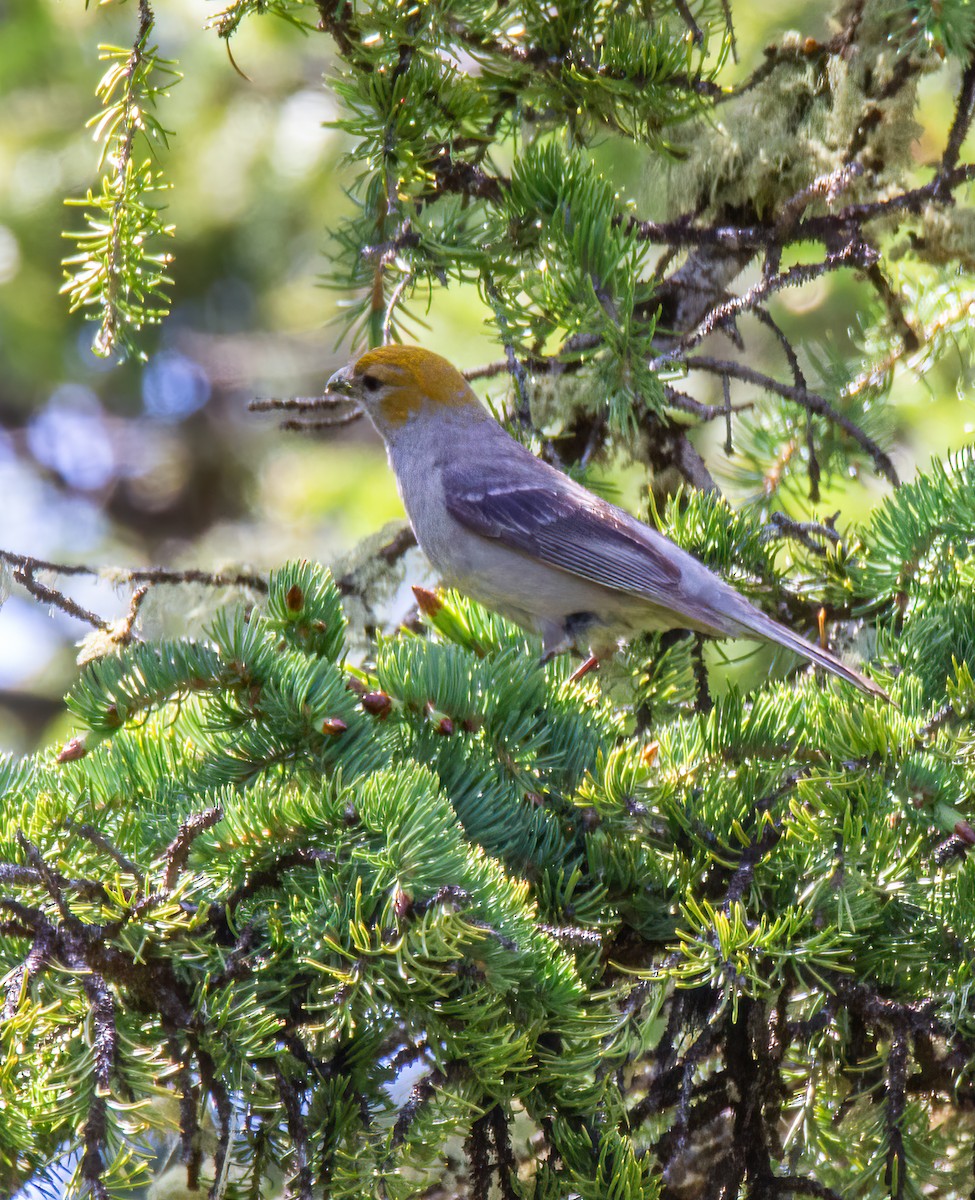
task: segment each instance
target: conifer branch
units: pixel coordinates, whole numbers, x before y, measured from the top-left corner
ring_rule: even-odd
[[[973,54],[963,72],[955,114],[942,157],[937,179],[944,182],[944,190],[936,189],[936,194],[939,199],[950,197],[951,187],[947,180],[957,168],[961,149],[975,116],[975,54]]]
[[[899,477],[890,456],[854,422],[835,409],[826,398],[817,393],[782,383],[744,364],[728,360],[718,360],[706,355],[695,355],[684,360],[688,370],[700,370],[710,373],[724,375],[754,384],[795,403],[813,414],[825,417],[847,433],[867,452],[882,473],[895,485],[899,484]]]
[[[303,1113],[304,1089],[299,1089],[288,1078],[277,1060],[271,1066],[292,1142],[294,1166],[288,1191],[299,1200],[313,1200],[313,1181],[309,1158],[310,1151],[308,1131]]]
[[[156,20],[148,0],[139,0],[139,25],[131,50],[101,46],[101,57],[112,62],[97,89],[104,106],[102,114],[92,119],[96,139],[103,142],[102,162],[109,165],[99,196],[90,190],[84,200],[67,203],[86,208],[87,229],[65,235],[77,243],[78,253],[63,260],[66,272],[63,290],[69,297],[71,310],[94,308],[98,312],[99,327],[92,349],[99,355],[139,353],[133,337],[145,324],[158,323],[169,310],[164,290],[171,282],[167,273],[172,257],[168,252],[150,252],[157,239],[172,236],[174,228],[161,221],[156,198],[166,188],[152,162],[157,144],[166,144],[168,134],[152,113],[155,103],[180,76],[172,64],[160,58],[148,41]],[[151,156],[141,162],[134,156],[137,138],[145,140]],[[154,73],[163,77],[162,85],[152,82]]]
[[[211,828],[223,819],[223,809],[218,806],[192,816],[182,823],[176,837],[166,849],[166,868],[162,889],[167,892],[172,890],[185,867],[194,841],[203,833]]]

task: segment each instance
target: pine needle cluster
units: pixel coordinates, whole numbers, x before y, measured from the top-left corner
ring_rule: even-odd
[[[766,1177],[766,1188],[916,1195],[936,1176],[943,1195],[961,1194],[975,1146],[963,1094],[975,1047],[969,966],[973,904],[970,813],[975,616],[968,552],[975,527],[975,456],[966,453],[896,494],[861,531],[856,546],[822,560],[806,587],[882,618],[878,668],[895,701],[887,706],[803,671],[702,708],[688,641],[629,661],[642,703],[622,706],[593,683],[571,683],[566,662],[541,666],[527,636],[456,594],[426,605],[428,632],[383,638],[367,668],[347,664],[340,595],[324,569],[299,562],[274,573],[263,605],[218,617],[204,640],[135,645],[89,664],[67,701],[86,731],[67,750],[4,763],[0,946],[5,964],[2,1158],[6,1190],[71,1155],[77,1185],[111,1197],[138,1185],[167,1146],[189,1186],[219,1179],[222,1195],[249,1196],[283,1178],[297,1196],[420,1196],[440,1181],[454,1146],[476,1195],[496,1176],[510,1196],[683,1194],[681,1179],[710,1157],[727,1189]],[[688,545],[700,539],[785,594],[790,588],[759,528],[707,497],[668,510],[668,532]],[[927,563],[936,550],[942,566],[935,587]]]

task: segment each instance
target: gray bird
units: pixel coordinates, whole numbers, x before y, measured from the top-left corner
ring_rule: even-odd
[[[544,658],[587,645],[590,656],[577,675],[614,651],[620,641],[642,631],[685,628],[716,637],[753,638],[783,645],[872,696],[889,699],[876,683],[763,613],[696,559],[655,530],[592,493],[522,447],[487,412],[461,374],[444,358],[419,347],[391,345],[371,350],[332,376],[326,390],[356,400],[383,437],[406,511],[421,548],[446,582],[542,637]]]

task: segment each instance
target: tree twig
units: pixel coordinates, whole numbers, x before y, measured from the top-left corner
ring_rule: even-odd
[[[899,477],[891,459],[881,447],[854,422],[834,408],[826,398],[817,393],[782,383],[744,364],[728,360],[719,360],[701,354],[683,360],[689,370],[702,370],[713,374],[730,376],[755,385],[779,395],[818,415],[825,417],[841,428],[858,442],[889,481],[895,485],[899,485]]]

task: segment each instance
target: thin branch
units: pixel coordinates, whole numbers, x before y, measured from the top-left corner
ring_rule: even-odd
[[[110,623],[93,612],[83,607],[64,593],[40,583],[34,576],[34,569],[26,563],[13,569],[13,578],[27,590],[34,598],[86,623],[99,630],[106,631],[110,629]]]
[[[695,20],[685,0],[674,0],[674,4],[681,19],[684,23],[691,34],[693,43],[697,46],[702,46],[704,42],[704,36],[703,32]]]
[[[179,1039],[175,1030],[169,1033],[168,1041],[171,1060],[177,1067],[176,1081],[179,1100],[179,1126],[181,1157],[186,1169],[187,1190],[194,1191],[198,1190],[200,1173],[203,1161],[203,1151],[198,1112],[199,1106],[199,1093],[191,1067],[191,1056],[189,1051]]]
[[[206,1092],[212,1099],[216,1115],[218,1139],[214,1160],[215,1179],[208,1195],[208,1200],[215,1200],[223,1194],[229,1162],[230,1145],[234,1130],[234,1108],[230,1093],[223,1081],[217,1076],[215,1063],[209,1053],[195,1041],[193,1050],[199,1069],[201,1081]]]
[[[174,888],[179,876],[186,864],[193,843],[202,833],[216,825],[223,817],[223,809],[218,806],[190,816],[180,826],[176,837],[166,849],[166,868],[163,885],[164,891],[170,891]]]
[[[887,1087],[886,1112],[887,1158],[885,1176],[885,1183],[890,1190],[891,1200],[902,1200],[908,1183],[908,1165],[903,1133],[903,1128],[909,1055],[906,1029],[902,1026],[892,1031],[887,1061],[886,1080]]]
[[[288,1194],[296,1196],[300,1200],[312,1200],[312,1174],[309,1162],[309,1135],[303,1112],[304,1091],[297,1088],[287,1077],[278,1062],[274,1060],[272,1067],[278,1092],[284,1111],[289,1134],[291,1139],[294,1162],[294,1182],[298,1185],[289,1187]]]
[[[515,352],[512,335],[508,325],[499,291],[491,278],[485,274],[483,283],[486,295],[493,308],[504,346],[508,370],[514,381],[518,399],[516,414],[521,424],[527,427],[530,423],[530,398],[526,369],[519,361]]]
[[[71,564],[48,561],[6,550],[0,548],[0,561],[14,568],[29,572],[46,571],[65,576],[87,576],[97,578],[109,578],[115,584],[137,583],[148,583],[154,585],[200,584],[211,587],[246,587],[263,593],[267,593],[267,581],[262,577],[246,572],[233,573],[209,572],[197,569],[178,570],[158,567],[148,568],[108,568],[79,564]]]
[[[795,386],[802,392],[808,393],[807,381],[799,363],[798,356],[788,337],[764,307],[760,306],[754,310],[754,316],[773,333],[782,348],[793,376]],[[806,421],[806,437],[808,457],[807,468],[809,483],[809,497],[811,501],[818,502],[820,498],[819,487],[821,472],[815,444],[811,414]]]
[[[772,392],[799,405],[808,411],[827,418],[853,437],[872,459],[878,468],[893,485],[899,485],[899,477],[892,461],[876,442],[851,420],[834,408],[826,398],[817,393],[782,383],[741,363],[698,355],[684,360],[684,364],[688,369],[702,370],[713,374],[730,376]]]
[[[80,982],[89,1000],[93,1031],[94,1083],[84,1126],[83,1139],[84,1152],[80,1166],[80,1173],[95,1200],[107,1200],[109,1193],[103,1179],[106,1168],[105,1158],[108,1134],[108,1102],[117,1051],[117,1037],[114,1000],[104,980],[94,972],[80,974]]]
[[[432,1071],[414,1084],[406,1101],[400,1109],[392,1134],[392,1146],[398,1146],[402,1144],[410,1128],[420,1113],[446,1081],[445,1076],[438,1071]],[[411,1060],[422,1056],[422,1052],[417,1052]]]
[[[109,898],[103,884],[99,880],[67,878],[47,867],[43,873],[35,866],[27,866],[6,862],[0,862],[0,885],[9,885],[17,887],[41,886],[50,891],[53,886],[58,892],[70,891],[84,899],[108,902]]]
[[[514,1182],[517,1177],[517,1165],[511,1144],[509,1124],[501,1104],[497,1104],[490,1112],[491,1130],[496,1153],[499,1186],[502,1200],[518,1200],[521,1191],[516,1191]]]
[[[857,162],[843,164],[839,167],[818,177],[787,200],[776,215],[772,229],[773,243],[768,247],[763,268],[763,278],[771,277],[779,271],[782,251],[791,232],[798,223],[804,211],[813,200],[821,199],[831,206],[841,191],[847,189],[856,178],[863,174],[863,165]]]
[[[55,947],[56,937],[53,927],[42,918],[42,922],[35,931],[24,922],[17,922],[26,932],[27,936],[34,936],[31,948],[22,964],[12,973],[7,984],[4,1004],[0,1017],[5,1020],[13,1017],[16,1012],[21,996],[32,980],[52,959]]]
[[[297,848],[282,855],[264,868],[249,875],[245,881],[231,893],[224,906],[224,913],[232,914],[248,899],[261,890],[276,886],[287,872],[298,867],[306,866],[334,864],[336,860],[333,852],[325,849]],[[218,910],[214,907],[211,911],[211,922]]]
[[[468,369],[463,372],[464,377],[470,382],[487,378],[493,378],[509,372],[510,368],[508,360],[504,359],[487,364],[481,367]]]
[[[961,149],[975,115],[975,55],[973,55],[963,74],[956,110],[937,177],[935,182],[946,181],[956,169]],[[946,187],[945,196],[937,186],[935,192],[939,199],[946,198],[950,193],[950,187]]]
[[[635,217],[619,215],[614,222],[639,240],[672,247],[710,246],[731,251],[764,251],[777,243],[777,233],[783,247],[805,241],[816,241],[826,245],[849,241],[850,234],[864,223],[903,210],[918,214],[931,202],[945,202],[954,190],[975,178],[975,164],[968,163],[946,169],[930,182],[880,200],[853,203],[835,212],[806,218],[778,231],[775,218],[766,223],[747,225],[695,225],[691,214],[667,222],[641,221]]]
[[[835,545],[842,546],[842,541],[838,532],[830,525],[817,522],[799,522],[776,510],[770,515],[768,523],[763,533],[763,539],[771,540],[776,537],[794,539],[819,556],[825,556],[826,552],[822,545],[814,539],[818,537],[831,542]]]
[[[36,845],[25,836],[22,831],[17,830],[16,839],[24,854],[36,874],[36,881],[42,885],[53,901],[67,929],[72,932],[79,932],[82,927],[82,921],[71,911],[64,894],[66,881],[48,865]]]
[[[402,297],[413,278],[412,273],[406,273],[393,290],[387,305],[382,331],[383,345],[389,344],[393,339],[393,324],[395,311]]]
[[[904,352],[909,354],[914,352],[921,346],[918,334],[908,321],[904,311],[904,307],[900,297],[882,270],[878,261],[867,268],[866,277],[880,297],[892,325],[902,341]]]
[[[863,243],[850,242],[839,251],[828,255],[822,262],[815,264],[798,264],[775,276],[764,278],[741,296],[736,296],[712,308],[696,328],[683,335],[679,340],[677,350],[669,352],[652,361],[650,367],[654,369],[667,365],[681,352],[693,348],[713,332],[719,326],[745,312],[753,310],[768,296],[787,288],[800,286],[832,271],[850,268],[865,269],[875,260],[877,254]]]
[[[773,1177],[769,1182],[770,1187],[777,1193],[788,1195],[804,1195],[813,1197],[817,1200],[842,1200],[841,1194],[811,1178],[791,1175]]]
[[[252,400],[247,404],[248,411],[255,412],[288,411],[302,414],[318,413],[324,408],[332,408],[353,402],[348,396],[326,393],[321,396],[315,397],[270,398]]]
[[[124,130],[114,157],[114,192],[117,197],[111,213],[112,236],[105,262],[105,286],[100,329],[95,339],[95,346],[106,354],[114,350],[119,340],[119,326],[125,316],[120,310],[120,298],[128,288],[126,267],[126,249],[123,243],[128,175],[137,134],[144,129],[144,119],[140,109],[149,101],[147,97],[126,91],[124,103],[124,113],[119,127]],[[131,83],[137,72],[146,63],[148,39],[154,25],[154,13],[147,0],[138,0],[139,26],[125,70],[125,77]]]
[[[471,1200],[488,1200],[490,1191],[491,1173],[489,1154],[490,1114],[486,1113],[472,1123],[470,1132],[464,1144],[469,1170],[469,1188]]]
[[[417,545],[416,537],[411,527],[404,523],[403,527],[387,542],[373,553],[372,557],[390,566],[394,565],[411,549]],[[354,569],[334,579],[340,595],[355,595],[361,586],[356,578],[358,572]]]
[[[711,405],[705,404],[667,384],[663,384],[663,391],[668,403],[672,408],[686,412],[699,418],[702,423],[711,421],[719,417],[729,418],[731,414],[751,410],[755,406],[753,401],[732,405],[727,400],[720,405]]]
[[[112,640],[119,646],[127,645],[132,641],[135,622],[142,604],[150,589],[150,584],[140,584],[131,594],[129,610],[124,619],[113,627]]]
[[[796,226],[794,240],[812,239],[826,241],[829,235],[834,235],[844,227],[854,225],[903,210],[919,214],[930,201],[943,201],[945,193],[975,179],[975,164],[964,164],[946,171],[926,184],[882,200],[852,204],[833,215],[810,218]]]
[[[94,826],[89,824],[76,825],[68,821],[68,828],[85,839],[112,858],[121,869],[141,883],[143,879],[143,875],[139,867],[110,843],[103,833]]]
[[[305,432],[332,429],[354,423],[363,417],[362,410],[354,409],[344,414],[335,414],[334,416],[313,421],[305,421],[290,419],[281,422],[279,428],[284,431],[295,432]]]

